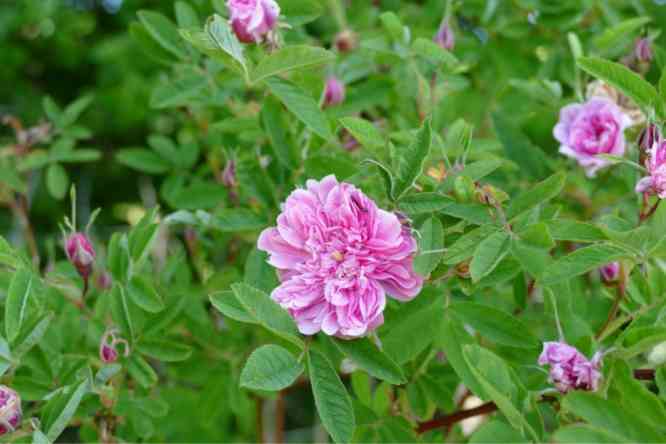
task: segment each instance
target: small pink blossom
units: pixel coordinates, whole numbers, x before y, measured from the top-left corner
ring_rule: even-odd
[[[345,98],[345,85],[337,77],[333,76],[329,76],[326,81],[323,96],[323,107],[335,106],[343,102]]]
[[[273,0],[227,0],[227,6],[230,12],[230,19],[232,28],[240,41],[246,43],[257,43],[262,41],[266,35],[276,27],[278,18],[280,14],[280,6]]]
[[[559,121],[554,128],[554,136],[560,143],[560,153],[577,160],[580,165],[585,169],[588,177],[594,177],[599,169],[610,165],[609,161],[596,156],[600,154],[622,156],[625,151],[625,142],[623,132],[631,123],[630,119],[616,104],[605,98],[594,97],[584,103],[567,105],[561,109]]]
[[[655,194],[661,199],[666,199],[666,138],[653,145],[649,152],[645,165],[648,171],[649,175],[641,179],[636,186],[636,193],[642,193]]]
[[[99,357],[101,361],[107,364],[115,363],[119,356],[117,348],[118,344],[123,345],[124,349],[124,356],[128,358],[130,351],[128,342],[124,339],[117,337],[118,330],[114,328],[105,332],[100,341],[99,350]]]
[[[330,175],[320,181],[308,180],[305,189],[294,190],[282,206],[282,212],[277,219],[277,226],[263,230],[258,241],[258,248],[269,253],[269,263],[279,270],[281,285],[273,291],[271,297],[293,316],[301,333],[311,336],[319,331],[344,338],[360,337],[367,334],[383,323],[383,313],[386,303],[386,294],[401,301],[413,299],[421,290],[423,279],[414,272],[412,262],[417,246],[409,228],[402,225],[396,215],[381,209],[359,189]]]
[[[652,44],[649,38],[641,38],[636,41],[634,49],[634,54],[636,58],[639,62],[649,63],[653,58]]]
[[[572,390],[585,390],[594,391],[598,388],[602,375],[599,369],[601,365],[601,354],[597,352],[590,361],[575,348],[563,342],[545,342],[543,345],[543,350],[538,359],[539,366],[550,365],[549,379],[561,393],[566,393]]]
[[[17,392],[3,385],[0,385],[0,436],[14,431],[20,424],[22,417],[21,401]]]
[[[222,173],[222,183],[228,188],[232,188],[236,187],[237,183],[236,168],[236,161],[233,159],[229,159],[226,163]]]
[[[444,49],[450,51],[454,49],[455,45],[455,36],[453,31],[448,21],[444,21],[441,25],[433,39],[434,42]]]
[[[613,262],[604,266],[599,269],[603,282],[611,282],[615,281],[619,278],[620,270],[620,266],[619,262]]]
[[[86,234],[75,232],[65,239],[65,252],[69,261],[75,266],[79,274],[86,280],[92,271],[92,266],[95,259],[96,255],[91,243]]]

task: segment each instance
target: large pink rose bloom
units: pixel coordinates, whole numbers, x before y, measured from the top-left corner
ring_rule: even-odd
[[[605,98],[599,97],[593,97],[585,103],[568,105],[561,109],[559,121],[554,128],[554,136],[560,143],[560,153],[577,160],[580,165],[585,169],[588,177],[594,177],[599,169],[610,165],[609,161],[597,157],[598,154],[608,154],[618,156],[623,156],[625,149],[625,142],[623,132],[631,123],[630,119],[616,104]]]
[[[650,150],[648,159],[646,161],[646,165],[649,175],[640,180],[636,186],[636,192],[641,193],[655,194],[661,199],[666,199],[666,139],[655,142]]]
[[[331,174],[320,181],[308,180],[305,189],[294,190],[282,206],[282,212],[277,219],[277,226],[263,230],[258,241],[258,248],[269,253],[269,263],[278,269],[282,284],[272,292],[272,298],[291,313],[301,333],[311,335],[323,330],[326,334],[346,338],[363,336],[383,323],[383,312],[386,302],[386,294],[403,301],[413,299],[421,290],[423,279],[413,271],[412,260],[417,247],[409,229],[403,226],[396,215],[381,209],[359,189],[348,183],[340,183]]]
[[[279,5],[273,0],[227,0],[227,6],[230,12],[230,19],[232,27],[239,40],[245,43],[252,43],[262,41],[265,35],[275,28],[280,12]]]

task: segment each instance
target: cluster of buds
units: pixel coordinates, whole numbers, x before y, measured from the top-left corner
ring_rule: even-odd
[[[101,361],[107,364],[115,363],[119,356],[117,345],[122,345],[124,349],[123,353],[125,357],[128,357],[130,353],[129,343],[124,339],[117,336],[119,332],[114,328],[105,332],[100,341],[99,350],[99,356]]]
[[[19,395],[13,390],[3,385],[0,385],[0,436],[4,435],[15,430],[20,424],[22,417],[21,401]]]
[[[598,388],[602,375],[600,370],[602,354],[597,352],[590,361],[575,348],[562,341],[557,342],[545,342],[543,345],[543,350],[538,359],[539,365],[550,365],[549,376],[550,380],[561,393],[566,393],[572,390],[581,390],[594,391]]]

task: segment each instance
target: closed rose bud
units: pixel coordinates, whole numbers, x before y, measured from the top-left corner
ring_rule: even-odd
[[[649,175],[643,178],[636,184],[636,193],[644,193],[657,195],[661,199],[666,199],[666,140],[661,140],[657,143],[654,143],[648,154],[648,157],[645,163]]]
[[[661,136],[658,127],[654,124],[650,123],[642,130],[639,136],[637,143],[640,149],[647,151],[651,150],[654,144],[659,142],[661,140]]]
[[[620,264],[617,262],[612,262],[600,268],[599,270],[603,281],[608,283],[616,281],[619,277],[620,273]]]
[[[232,29],[240,41],[246,43],[257,43],[263,41],[266,35],[276,27],[278,18],[280,14],[280,6],[273,0],[227,0],[227,6],[229,10]]]
[[[237,185],[236,170],[236,164],[235,160],[231,159],[227,161],[227,162],[222,173],[222,182],[225,186],[229,188],[233,188]]]
[[[119,356],[117,346],[121,343],[124,347],[124,356],[128,358],[130,350],[128,342],[125,340],[116,336],[118,330],[114,328],[106,331],[100,340],[99,353],[99,357],[101,361],[107,364],[115,363]]]
[[[116,362],[118,357],[118,353],[115,348],[108,344],[103,344],[100,349],[100,359],[105,363],[112,363]]]
[[[634,53],[636,58],[639,62],[649,63],[653,58],[652,44],[649,38],[641,38],[636,41],[634,49]]]
[[[105,270],[97,276],[97,278],[96,283],[99,290],[105,291],[110,289],[112,285],[113,280],[111,274],[107,271]]]
[[[355,49],[357,44],[357,37],[355,33],[349,30],[344,30],[337,34],[335,38],[335,46],[339,52],[344,53],[349,52]]]
[[[323,107],[333,106],[337,105],[343,102],[345,97],[345,86],[339,79],[334,76],[329,76],[326,81],[325,87],[323,95]]]
[[[449,51],[453,50],[455,46],[455,36],[453,31],[448,21],[444,21],[441,25],[433,40],[436,43],[441,47]]]
[[[79,274],[85,279],[87,279],[91,272],[93,263],[96,255],[91,243],[86,235],[79,232],[75,232],[68,237],[65,241],[65,251],[68,259],[76,268]]]
[[[0,385],[0,436],[14,431],[20,424],[22,417],[21,401],[19,395],[13,390],[3,385]]]

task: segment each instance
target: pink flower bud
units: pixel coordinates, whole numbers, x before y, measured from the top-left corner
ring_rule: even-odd
[[[227,0],[227,6],[230,12],[230,19],[232,28],[239,40],[245,43],[257,43],[262,41],[266,35],[276,27],[278,18],[280,14],[280,6],[273,0]]]
[[[103,272],[98,275],[96,282],[98,289],[104,291],[111,289],[113,280],[111,275],[108,271],[104,270]]]
[[[326,81],[324,92],[323,103],[324,107],[333,106],[337,105],[343,102],[345,97],[345,87],[343,83],[338,79],[334,76],[329,76]]]
[[[561,393],[566,393],[572,390],[583,390],[594,391],[598,388],[602,375],[599,369],[601,365],[601,353],[596,353],[590,361],[575,348],[563,342],[545,342],[543,345],[543,350],[538,360],[539,365],[550,365],[549,379]]]
[[[65,242],[65,251],[69,260],[76,268],[79,274],[86,280],[91,273],[93,264],[96,254],[89,240],[85,234],[79,232],[75,232],[68,237]]]
[[[19,395],[13,390],[3,385],[0,385],[0,436],[13,431],[18,427],[21,421],[22,417],[21,401]]]
[[[649,151],[645,165],[648,171],[649,175],[641,179],[636,186],[636,193],[656,194],[661,199],[666,199],[666,139],[653,144],[652,148]]]
[[[619,277],[620,271],[620,264],[617,262],[612,262],[600,268],[599,270],[603,281],[608,283],[616,281]]]
[[[649,123],[641,132],[638,139],[637,143],[639,148],[645,151],[649,151],[655,143],[659,143],[661,139],[661,135],[659,129],[655,124]]]
[[[441,47],[449,51],[453,50],[455,46],[455,36],[453,31],[448,21],[444,21],[441,25],[433,40],[436,43]]]
[[[124,356],[128,358],[130,350],[128,342],[121,338],[117,338],[118,329],[110,329],[105,332],[100,341],[99,352],[99,357],[101,361],[107,364],[115,363],[119,356],[117,348],[118,344],[122,344],[124,347]]]
[[[231,159],[226,162],[226,164],[222,173],[222,183],[228,188],[232,188],[236,187],[237,183],[236,172],[236,164],[235,160]]]
[[[639,62],[649,63],[653,58],[652,44],[649,38],[641,38],[636,41],[634,49],[634,53],[636,58]]]

